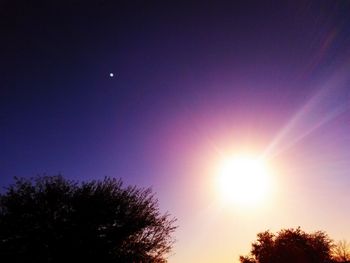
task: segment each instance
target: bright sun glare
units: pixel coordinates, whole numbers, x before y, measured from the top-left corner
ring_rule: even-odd
[[[267,196],[271,187],[271,181],[270,174],[264,161],[258,158],[246,157],[237,157],[233,158],[228,158],[224,160],[220,166],[218,178],[218,185],[220,194],[225,202],[231,202],[239,205],[248,206],[255,205],[262,202]]]

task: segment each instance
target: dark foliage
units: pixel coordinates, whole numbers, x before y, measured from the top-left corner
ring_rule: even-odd
[[[341,240],[336,243],[333,248],[333,254],[332,252],[333,257],[336,262],[345,263],[350,263],[350,244],[345,240]]]
[[[251,256],[246,257],[240,256],[240,261],[243,263],[319,263],[328,263],[332,262],[331,251],[333,244],[332,240],[325,233],[320,231],[310,234],[306,233],[299,228],[295,229],[286,229],[282,230],[275,235],[268,231],[257,234],[258,238],[256,242],[252,244]]]
[[[1,262],[144,262],[166,262],[166,256],[172,247],[173,241],[171,234],[175,231],[174,220],[167,214],[162,215],[159,211],[156,200],[150,189],[139,189],[135,187],[124,187],[120,180],[109,178],[103,180],[79,183],[67,180],[60,176],[45,176],[28,180],[15,178],[15,183],[6,188],[6,192],[0,195],[0,254]]]

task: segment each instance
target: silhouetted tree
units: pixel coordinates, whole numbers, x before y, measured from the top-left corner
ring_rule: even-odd
[[[166,256],[173,244],[172,234],[176,228],[174,224],[175,220],[167,214],[161,214],[158,207],[158,202],[150,189],[139,189],[135,187],[123,187],[122,181],[107,177],[103,180],[79,183],[67,180],[60,176],[45,176],[32,179],[21,179],[15,178],[15,183],[9,186],[4,193],[0,195],[0,256],[1,262],[124,262],[166,262]]]
[[[333,257],[336,262],[350,262],[350,244],[345,240],[341,240],[334,245],[332,252]]]
[[[317,263],[327,263],[332,262],[331,253],[332,245],[332,241],[325,233],[320,231],[310,234],[306,233],[299,228],[295,229],[285,229],[280,231],[276,235],[268,231],[257,234],[258,240],[252,244],[252,249],[249,256],[241,256],[240,259],[241,263]]]

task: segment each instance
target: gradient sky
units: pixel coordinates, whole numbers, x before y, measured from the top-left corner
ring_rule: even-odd
[[[237,262],[238,255],[248,253],[251,243],[260,231],[301,226],[305,231],[324,230],[334,239],[350,239],[349,219],[350,185],[350,2],[337,0],[259,1],[49,1],[23,1],[3,0],[0,7],[0,186],[8,185],[14,176],[30,176],[61,173],[68,178],[83,180],[108,176],[121,177],[126,183],[146,187],[151,186],[158,195],[161,211],[168,211],[178,219],[177,242],[169,259],[169,263],[222,263]],[[215,169],[223,155],[247,153],[265,157],[274,172],[275,188],[269,201],[259,207],[245,209],[222,205],[218,200],[215,179]]]

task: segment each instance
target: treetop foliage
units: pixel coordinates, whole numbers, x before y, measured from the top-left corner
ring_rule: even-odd
[[[172,235],[176,228],[174,219],[167,213],[161,215],[158,205],[158,201],[150,189],[142,189],[132,186],[124,187],[122,181],[114,178],[108,178],[81,183],[65,179],[60,176],[43,176],[30,179],[16,178],[14,183],[6,188],[5,192],[0,195],[0,256],[3,262],[62,262],[71,260],[94,262],[166,262],[166,256],[170,251],[174,241]]]
[[[284,229],[275,234],[274,234],[269,231],[262,232],[257,235],[257,241],[252,244],[251,252],[249,256],[241,256],[240,259],[241,263],[296,263],[294,262],[303,263],[329,263],[333,262],[332,255],[333,242],[325,232],[319,231],[310,234],[303,231],[299,228],[295,229]]]

